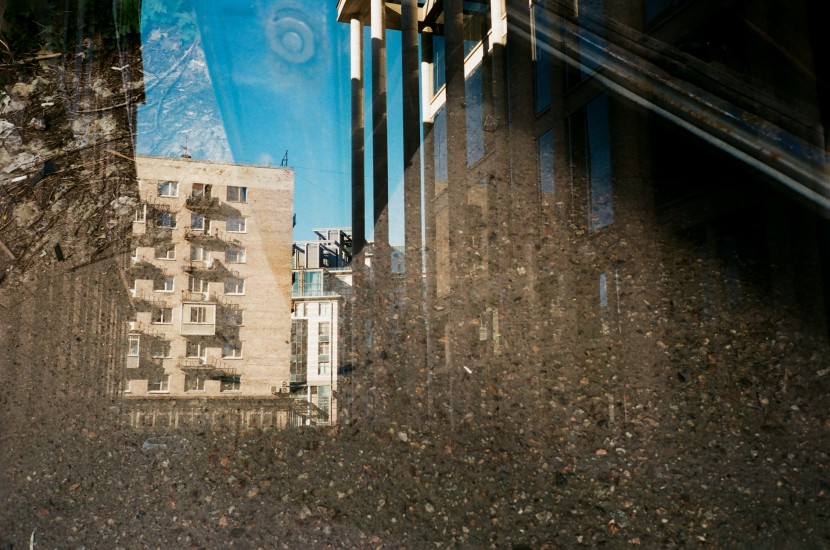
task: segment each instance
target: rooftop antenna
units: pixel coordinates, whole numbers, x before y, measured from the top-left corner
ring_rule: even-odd
[[[289,166],[288,165],[288,150],[286,150],[285,154],[281,161],[280,166],[285,167]]]
[[[193,157],[188,153],[188,135],[189,134],[185,133],[184,140],[183,153],[181,156],[181,158],[189,159]]]

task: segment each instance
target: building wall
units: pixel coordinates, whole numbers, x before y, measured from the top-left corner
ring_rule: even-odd
[[[245,395],[268,395],[288,381],[290,318],[291,252],[293,201],[293,174],[290,169],[235,165],[164,158],[137,157],[137,168],[142,201],[148,205],[147,223],[134,223],[137,258],[159,269],[150,274],[157,278],[166,274],[175,278],[172,292],[153,292],[153,280],[146,275],[136,274],[135,293],[137,298],[146,297],[162,301],[173,310],[170,324],[153,323],[153,303],[136,314],[139,328],[170,342],[170,357],[154,361],[155,375],[170,374],[168,393],[185,395],[185,373],[179,361],[185,357],[186,342],[182,334],[182,303],[190,303],[188,291],[190,257],[192,242],[186,238],[192,212],[185,204],[195,184],[211,185],[215,205],[210,214],[213,239],[201,242],[213,250],[214,268],[211,272],[197,272],[198,277],[208,280],[206,294],[219,313],[232,304],[243,312],[243,325],[237,329],[217,324],[217,337],[211,338],[207,346],[206,359],[221,361],[223,373],[240,375],[239,393]],[[153,229],[153,219],[166,210],[177,216],[175,229]],[[245,249],[245,263],[228,263],[224,252],[230,241]],[[238,340],[242,345],[241,358],[222,357],[224,340]],[[157,187],[160,181],[178,182],[178,197],[159,197]],[[154,247],[165,243],[175,248],[175,260],[156,260]],[[226,294],[225,283],[230,277],[244,279],[244,293],[239,295]],[[247,187],[246,202],[228,201],[228,186]],[[229,232],[228,219],[241,216],[246,220],[244,232]],[[206,380],[203,392],[209,394],[219,394],[219,380]],[[135,381],[130,389],[132,394],[142,393],[143,384]]]
[[[430,397],[417,403],[422,412],[449,419],[485,420],[504,410],[503,395],[544,408],[567,387],[584,387],[594,400],[652,391],[669,401],[677,391],[672,382],[695,379],[708,388],[718,388],[730,372],[745,380],[807,373],[827,350],[828,226],[818,213],[826,208],[826,184],[816,184],[826,172],[821,140],[822,102],[816,98],[818,66],[813,66],[804,2],[783,10],[787,24],[776,25],[764,2],[733,3],[721,9],[676,2],[557,2],[490,1],[492,16],[477,45],[472,25],[483,6],[456,2],[432,3],[422,11],[423,152],[429,346],[424,346],[430,366],[410,390]],[[344,2],[340,18],[367,17],[367,1]],[[793,185],[778,160],[783,156],[808,175]],[[809,204],[796,195],[815,184],[818,191]],[[378,331],[393,332],[401,325],[387,317]],[[785,51],[800,51],[805,62],[795,61]],[[751,365],[776,365],[761,375]],[[794,345],[780,346],[782,336]]]

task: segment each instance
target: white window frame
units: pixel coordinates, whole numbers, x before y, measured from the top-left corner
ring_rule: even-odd
[[[177,218],[176,213],[170,212],[160,212],[157,217],[156,226],[162,228],[171,229],[175,229],[177,226]],[[169,223],[165,224],[163,223],[163,219],[169,216]]]
[[[330,374],[330,365],[331,365],[330,361],[323,361],[318,363],[317,375],[326,375]]]
[[[128,337],[128,349],[127,356],[134,357],[138,357],[140,354],[140,334],[130,334]]]
[[[331,315],[331,303],[329,302],[321,302],[319,305],[319,316],[323,317],[327,317]]]
[[[207,265],[211,263],[211,258],[210,251],[205,247],[191,244],[189,257],[190,261],[203,262]]]
[[[324,362],[330,360],[331,354],[331,342],[327,340],[326,341],[318,340],[318,357],[325,357],[329,359],[323,359]],[[322,351],[325,347],[325,352]]]
[[[242,264],[246,263],[246,249],[243,247],[230,247],[226,249],[225,258],[226,263],[235,263]],[[235,256],[231,257],[232,251],[235,252]]]
[[[247,218],[243,217],[229,217],[226,222],[226,231],[230,233],[247,233]],[[231,222],[237,223],[238,221],[239,225],[234,229],[231,228]]]
[[[190,275],[188,281],[188,292],[200,293],[207,294],[209,290],[209,281],[201,278]]]
[[[331,338],[331,323],[328,321],[322,321],[318,323],[318,340],[321,341],[330,342]]]
[[[207,306],[190,306],[190,317],[189,324],[208,324]]]
[[[205,216],[197,213],[191,213],[190,226],[191,230],[204,231],[206,226],[206,220]]]
[[[154,259],[159,260],[176,260],[176,252],[175,245],[171,245],[168,249],[164,250],[165,255],[162,256],[158,254],[158,249],[154,248]]]
[[[226,380],[222,380],[220,384],[220,392],[237,392],[241,390],[241,376],[233,376],[235,382],[232,383],[232,387],[223,389],[223,385],[230,382]]]
[[[224,342],[222,348],[222,359],[240,359],[243,357],[242,342]]]
[[[205,391],[205,382],[208,377],[204,374],[194,373],[196,374],[187,374],[185,377],[185,392],[201,392]],[[187,381],[188,383],[188,378],[193,378],[197,381],[196,388],[188,388]]]
[[[134,214],[134,222],[142,223],[146,223],[147,214],[147,204],[141,204],[136,210]]]
[[[165,374],[158,382],[159,389],[149,389],[150,385],[155,385],[148,380],[148,393],[169,393],[169,384],[170,378],[169,374]]]
[[[186,358],[198,358],[203,360],[207,358],[206,357],[207,346],[200,341],[196,342],[196,351],[199,355],[191,355],[190,352],[191,351],[188,347],[189,341],[185,346],[185,354]]]
[[[247,186],[228,186],[227,191],[226,198],[227,202],[243,203],[247,203]]]
[[[170,293],[174,292],[175,288],[175,276],[165,276],[164,282],[163,284],[163,288],[159,289],[154,289],[154,292],[166,293]]]
[[[225,295],[245,295],[245,279],[230,277],[225,281],[224,285]],[[229,291],[230,286],[235,286],[236,288],[234,291]]]
[[[153,343],[151,350],[151,357],[156,359],[161,358],[171,358],[172,348],[170,340],[158,340]],[[160,355],[156,349],[156,345],[160,343],[161,345],[162,351]]]
[[[211,193],[211,184],[199,183],[193,183],[191,189],[191,197],[194,198],[206,197],[210,197]]]
[[[152,312],[152,324],[161,324],[168,325],[173,323],[172,318],[172,308],[168,307],[162,307],[158,308],[154,308]],[[161,320],[159,321],[156,320],[156,312],[161,312]],[[165,312],[169,312],[169,319],[165,321]]]
[[[169,197],[173,198],[178,197],[178,190],[179,186],[178,182],[172,181],[164,180],[158,182],[157,187],[157,193],[159,197]]]

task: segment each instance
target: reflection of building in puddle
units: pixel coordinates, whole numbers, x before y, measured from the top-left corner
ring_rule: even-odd
[[[292,235],[293,173],[290,169],[238,165],[138,156],[137,167],[142,203],[133,222],[134,244],[129,272],[135,316],[129,327],[123,403],[146,416],[155,402],[162,408],[172,398],[221,398],[226,404],[229,397],[272,399],[289,391],[290,285],[290,248]],[[144,422],[133,416],[131,422]]]

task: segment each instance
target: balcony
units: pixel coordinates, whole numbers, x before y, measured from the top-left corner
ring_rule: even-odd
[[[202,214],[214,211],[218,205],[218,201],[216,198],[208,196],[202,193],[203,194],[194,194],[187,197],[185,204],[186,208],[194,212]]]
[[[182,304],[182,319],[180,331],[182,335],[205,336],[213,336],[216,332],[216,303],[208,302],[202,299]]]
[[[216,357],[180,357],[177,364],[178,368],[186,372],[199,371],[213,378],[235,376],[239,375],[237,367]]]
[[[190,302],[213,303],[217,303],[218,299],[216,295],[211,293],[198,291],[192,291],[184,290],[180,292],[182,297],[182,302]]]

